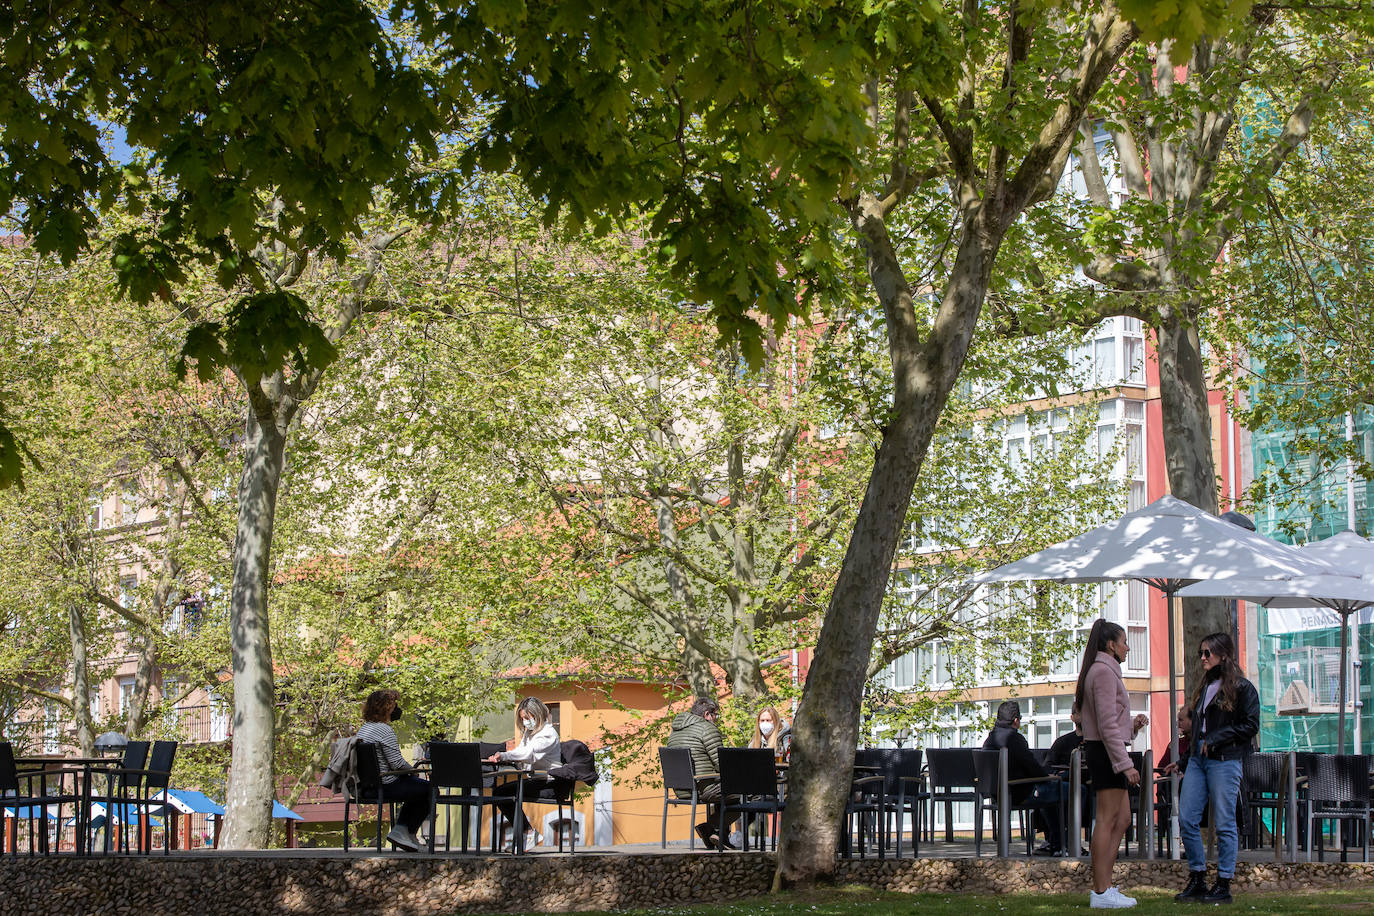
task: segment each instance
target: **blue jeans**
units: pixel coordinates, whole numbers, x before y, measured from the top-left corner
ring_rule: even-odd
[[[1194,756],[1189,758],[1180,789],[1180,828],[1190,871],[1200,872],[1206,869],[1205,847],[1201,835],[1201,819],[1207,804],[1211,803],[1211,818],[1217,834],[1219,878],[1233,878],[1238,846],[1236,811],[1242,772],[1242,759],[1216,760],[1204,757]]]

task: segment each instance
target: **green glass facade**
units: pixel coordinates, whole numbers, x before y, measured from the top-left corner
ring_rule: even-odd
[[[1335,753],[1337,749],[1337,716],[1335,711],[1314,715],[1281,715],[1278,711],[1281,689],[1280,669],[1312,657],[1335,660],[1331,653],[1307,653],[1300,651],[1312,647],[1340,647],[1339,627],[1291,632],[1270,633],[1269,612],[1260,607],[1256,611],[1258,640],[1254,674],[1262,705],[1261,742],[1262,750],[1309,750]],[[1345,469],[1312,469],[1310,458],[1295,451],[1292,432],[1252,434],[1251,445],[1257,475],[1269,466],[1304,472],[1309,481],[1300,497],[1284,507],[1265,507],[1256,511],[1255,522],[1260,532],[1287,543],[1321,540],[1349,527]],[[1349,694],[1358,699],[1358,729],[1347,723],[1347,752],[1369,752],[1374,746],[1374,699],[1371,695],[1370,666],[1354,666]],[[1355,532],[1368,537],[1374,529],[1369,480],[1355,481]],[[1355,438],[1362,443],[1366,457],[1374,453],[1374,415],[1367,411],[1355,418]],[[1350,646],[1352,659],[1370,658],[1374,643],[1374,625],[1361,625]],[[1315,692],[1323,692],[1322,680],[1331,681],[1330,674],[1312,677]],[[1344,433],[1344,420],[1338,420],[1335,432]],[[1360,736],[1359,748],[1352,743],[1355,735]],[[1334,708],[1330,695],[1323,702]]]

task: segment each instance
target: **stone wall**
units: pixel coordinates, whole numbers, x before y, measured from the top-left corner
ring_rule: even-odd
[[[684,903],[735,900],[768,892],[776,859],[766,854],[580,855],[477,858],[270,852],[258,854],[206,853],[141,857],[0,858],[0,914],[71,916],[77,914],[127,914],[131,916],[238,916],[255,913],[414,916],[454,913],[549,912],[671,906]],[[1070,860],[926,859],[870,860],[840,862],[840,882],[906,892],[1087,892],[1089,863]],[[1374,866],[1335,863],[1290,865],[1241,863],[1234,886],[1237,891],[1309,889],[1374,885]],[[1187,870],[1184,863],[1160,860],[1119,862],[1115,878],[1124,889],[1181,887]]]

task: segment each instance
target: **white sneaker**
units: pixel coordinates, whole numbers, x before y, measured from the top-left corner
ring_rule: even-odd
[[[1090,891],[1090,908],[1130,908],[1135,906],[1137,901],[1133,898],[1124,895],[1114,886],[1099,894],[1094,891]]]
[[[389,843],[412,852],[417,851],[420,845],[418,838],[410,831],[402,825],[396,825],[389,833],[386,838]]]

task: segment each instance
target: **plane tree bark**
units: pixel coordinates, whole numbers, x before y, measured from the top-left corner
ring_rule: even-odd
[[[1203,36],[1194,43],[1184,65],[1169,64],[1173,43],[1165,42],[1156,55],[1141,52],[1134,61],[1134,94],[1102,105],[1102,121],[1110,136],[1109,149],[1131,203],[1126,209],[1135,216],[1127,249],[1105,243],[1084,253],[1084,272],[1108,290],[1088,316],[1125,315],[1138,318],[1155,330],[1166,475],[1171,494],[1215,515],[1220,509],[1208,391],[1218,367],[1208,365],[1203,346],[1210,311],[1219,306],[1211,288],[1218,264],[1244,217],[1263,201],[1270,185],[1311,134],[1314,118],[1331,109],[1333,88],[1368,40],[1331,22],[1342,39],[1307,39],[1320,32],[1313,23],[1258,6],[1244,27],[1222,37]],[[1195,647],[1207,633],[1231,631],[1229,601],[1193,599],[1184,603],[1182,645]],[[1078,148],[1087,190],[1100,220],[1111,220],[1113,210],[1091,121],[1084,123]],[[1270,79],[1294,73],[1303,74],[1292,92],[1269,94],[1278,115],[1252,111],[1247,95]],[[1195,653],[1184,651],[1185,684],[1194,685],[1202,674]],[[1256,130],[1253,138],[1238,136],[1248,112]],[[1276,39],[1286,36],[1284,51],[1276,48]]]

